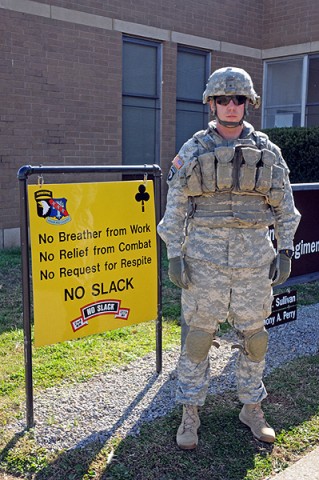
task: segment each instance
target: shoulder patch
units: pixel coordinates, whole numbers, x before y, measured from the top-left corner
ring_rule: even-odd
[[[171,167],[168,174],[167,181],[170,182],[174,176],[177,171],[181,169],[184,164],[184,162],[182,158],[177,155],[173,160],[172,163]]]
[[[170,169],[167,177],[167,181],[170,182],[174,176],[177,170],[173,165],[172,165]]]
[[[172,163],[174,167],[178,170],[184,165],[184,161],[177,155],[173,160]]]

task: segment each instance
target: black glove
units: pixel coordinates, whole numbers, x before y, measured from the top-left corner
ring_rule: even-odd
[[[188,284],[189,276],[187,270],[187,268],[185,262],[180,258],[182,257],[174,257],[170,259],[169,260],[169,266],[168,273],[170,281],[180,288],[188,289]]]
[[[272,285],[273,287],[282,284],[289,278],[291,271],[291,259],[284,253],[282,252],[277,254],[270,267],[269,278],[273,280]]]

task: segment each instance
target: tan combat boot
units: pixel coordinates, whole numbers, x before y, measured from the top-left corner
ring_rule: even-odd
[[[239,415],[239,420],[250,428],[253,434],[258,440],[269,443],[273,443],[275,440],[275,432],[273,428],[266,422],[260,403],[255,404],[245,404],[242,409]]]
[[[194,405],[183,405],[183,415],[181,424],[178,429],[176,439],[178,446],[182,449],[188,450],[196,448],[198,442],[198,438],[197,431],[200,425],[200,420],[198,414],[198,407]]]

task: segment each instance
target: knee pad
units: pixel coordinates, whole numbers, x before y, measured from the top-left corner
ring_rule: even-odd
[[[203,330],[197,329],[191,329],[188,333],[186,339],[185,346],[186,344],[186,352],[191,361],[195,363],[199,363],[205,360],[207,356],[213,341],[214,335]]]
[[[261,362],[265,358],[267,350],[268,342],[268,333],[264,328],[250,335],[244,336],[244,347],[245,353],[251,361],[256,362]]]

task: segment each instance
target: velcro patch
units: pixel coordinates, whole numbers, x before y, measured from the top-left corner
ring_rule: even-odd
[[[172,165],[170,169],[168,174],[167,181],[171,181],[177,170],[176,169],[173,165]]]
[[[177,156],[173,159],[172,163],[176,168],[178,170],[183,166],[184,162],[179,156]]]

